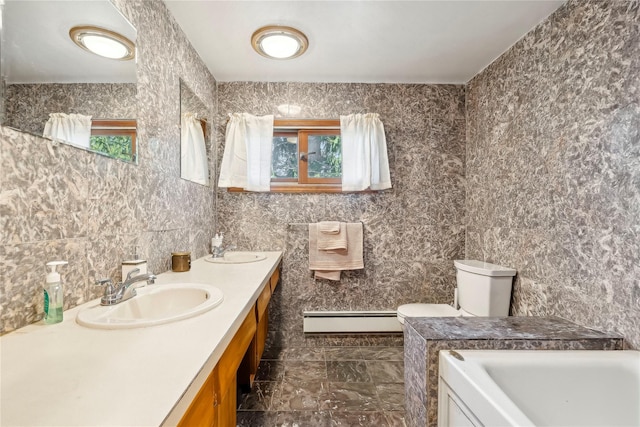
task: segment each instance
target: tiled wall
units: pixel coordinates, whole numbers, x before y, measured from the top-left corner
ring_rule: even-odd
[[[196,258],[207,253],[215,216],[213,189],[180,179],[179,140],[179,78],[183,78],[192,90],[206,103],[213,113],[216,109],[215,81],[190,45],[162,2],[156,1],[116,0],[115,4],[138,30],[137,111],[140,164],[135,166],[65,145],[54,146],[46,140],[0,126],[0,332],[7,332],[33,322],[42,315],[42,285],[46,274],[45,262],[54,259],[67,259],[70,265],[61,269],[65,282],[65,309],[97,297],[101,292],[93,280],[102,277],[120,278],[120,262],[139,244],[152,272],[163,272],[170,268],[170,252],[178,250],[191,250]]]
[[[468,224],[466,256],[517,268],[518,273],[512,310],[517,315],[557,315],[590,327],[623,333],[629,345],[640,348],[640,20],[639,3],[635,1],[570,1],[471,81],[467,93],[467,208]]]
[[[379,112],[386,131],[393,189],[371,194],[281,194],[227,193],[225,188],[218,191],[219,228],[225,232],[226,240],[237,244],[240,249],[260,250],[281,249],[285,251],[282,285],[272,303],[270,332],[275,345],[314,345],[302,335],[302,311],[307,310],[394,310],[400,304],[411,302],[452,302],[455,279],[452,260],[464,255],[465,144],[464,87],[451,85],[318,84],[277,83],[219,83],[219,139],[223,145],[227,113],[246,112],[258,115],[278,114],[277,105],[289,103],[302,106],[301,117],[338,118],[342,113]],[[365,270],[346,272],[340,282],[314,280],[308,268],[308,223],[331,219],[347,221],[363,221],[365,232]]]
[[[50,113],[72,113],[88,115],[95,119],[136,119],[136,84],[132,83],[112,84],[100,84],[80,83],[78,84],[14,84],[6,86],[4,125],[38,135],[42,135]]]
[[[466,99],[466,158],[464,90],[463,86],[264,83],[221,83],[217,138],[221,141],[227,112],[247,111],[256,114],[277,114],[277,106],[286,102],[303,106],[302,117],[331,118],[350,113],[378,111],[386,125],[394,189],[380,193],[343,195],[245,194],[218,192],[220,228],[240,249],[285,249],[283,283],[272,307],[273,341],[302,345],[302,310],[393,309],[400,304],[413,301],[450,302],[455,279],[451,259],[467,256],[517,268],[513,314],[558,315],[588,326],[624,333],[629,345],[640,348],[640,127],[640,19],[637,1],[571,1],[468,83]],[[179,180],[179,76],[213,111],[217,111],[215,82],[161,2],[114,1],[138,30],[139,58],[137,87],[140,166],[125,164],[64,145],[54,147],[47,141],[0,127],[0,332],[6,332],[38,320],[46,260],[66,258],[66,307],[74,306],[100,294],[93,279],[107,275],[118,279],[120,260],[140,244],[153,272],[168,271],[170,251],[190,249],[196,258],[206,253],[216,218],[214,189]],[[307,263],[307,223],[325,219],[362,220],[365,225],[365,271],[347,273],[340,283],[312,280]]]

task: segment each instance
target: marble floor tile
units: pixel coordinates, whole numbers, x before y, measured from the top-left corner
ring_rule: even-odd
[[[375,411],[379,409],[379,402],[375,385],[371,383],[330,383],[329,399],[322,402],[321,409],[335,411]]]
[[[405,412],[403,411],[389,411],[384,413],[387,419],[389,427],[406,427],[405,419],[404,416]]]
[[[278,381],[284,379],[284,362],[282,361],[262,360],[259,365],[258,370],[256,376],[256,381]]]
[[[368,371],[374,383],[404,383],[404,363],[396,361],[367,361],[366,363]]]
[[[284,378],[288,381],[308,381],[327,380],[327,372],[326,363],[323,361],[285,361]]]
[[[287,350],[280,347],[267,347],[264,351],[262,356],[262,360],[283,360],[287,351]]]
[[[246,411],[242,412],[237,412],[236,423],[237,427],[273,427],[277,425],[277,412],[265,411]]]
[[[271,409],[278,411],[317,411],[325,400],[329,399],[329,391],[327,382],[309,382],[293,381],[295,382],[284,381],[278,394],[273,399]]]
[[[387,384],[377,384],[376,387],[381,404],[382,409],[386,411],[404,411],[404,400],[405,396],[404,391],[404,384],[400,383],[389,383]]]
[[[373,427],[386,427],[388,424],[388,420],[383,412],[360,412],[356,411],[350,412],[338,412],[332,411],[331,414],[333,424],[331,426],[350,427],[354,426]]]
[[[282,382],[266,381],[256,381],[253,385],[251,393],[243,394],[240,400],[239,399],[238,411],[263,411],[272,409],[272,402],[274,394],[279,396],[282,385]]]
[[[320,411],[316,412],[277,412],[277,417],[275,426],[280,427],[331,427],[335,425],[332,420],[331,412],[327,411]],[[257,427],[260,425],[256,425],[252,427]]]
[[[363,359],[369,361],[403,361],[404,359],[403,347],[360,347],[359,351]]]
[[[336,360],[334,361],[345,360],[362,360],[362,356],[359,351],[359,347],[325,347],[324,350],[326,360],[329,361]]]
[[[335,382],[370,382],[371,378],[367,371],[367,364],[363,361],[327,361],[327,375],[328,381]]]
[[[289,348],[284,351],[284,358],[287,360],[320,361],[325,361],[325,354],[323,348],[315,348],[293,347],[294,348]]]
[[[265,356],[273,359],[262,361],[252,391],[238,399],[237,427],[332,427],[345,426],[404,427],[404,387],[402,347],[329,347],[303,347],[266,349]]]

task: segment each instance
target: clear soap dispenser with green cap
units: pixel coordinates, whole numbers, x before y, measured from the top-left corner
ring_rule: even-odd
[[[45,265],[50,268],[50,271],[46,277],[46,283],[44,289],[44,322],[47,324],[53,324],[62,322],[63,318],[63,289],[60,274],[56,271],[56,267],[68,264],[66,261],[50,261]]]

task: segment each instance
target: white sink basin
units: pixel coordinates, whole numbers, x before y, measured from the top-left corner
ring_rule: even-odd
[[[181,283],[166,285],[150,285],[136,289],[137,295],[129,300],[113,306],[103,306],[98,302],[80,311],[76,318],[77,323],[85,327],[103,329],[121,329],[145,327],[172,322],[192,317],[205,312],[220,304],[223,300],[223,294],[221,290],[213,286],[191,283]]]
[[[214,263],[225,264],[233,264],[248,263],[260,261],[266,259],[266,255],[260,253],[252,252],[226,252],[223,257],[217,258],[213,258],[213,256],[209,256],[205,258],[206,261]]]

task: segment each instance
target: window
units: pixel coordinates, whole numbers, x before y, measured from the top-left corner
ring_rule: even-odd
[[[272,160],[271,191],[290,192],[328,192],[341,191],[342,161],[342,152],[339,120],[275,120],[272,150]]]
[[[114,158],[130,162],[136,162],[136,120],[92,120],[92,124],[90,142],[91,149]]]

